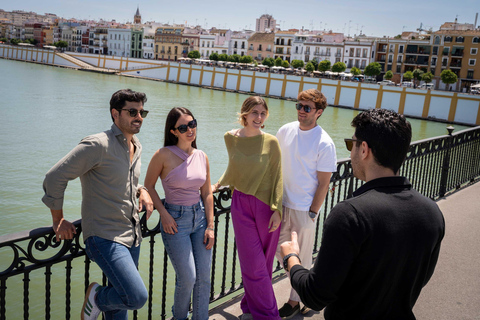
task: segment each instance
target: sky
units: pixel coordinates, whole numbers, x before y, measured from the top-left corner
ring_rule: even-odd
[[[459,23],[475,23],[475,13],[480,12],[480,0],[400,0],[396,1],[388,0],[301,0],[297,1],[289,0],[246,0],[238,1],[222,0],[140,0],[136,2],[125,0],[24,0],[20,1],[0,0],[0,9],[7,11],[17,10],[32,11],[39,14],[52,13],[64,18],[116,20],[121,23],[132,22],[138,4],[143,22],[151,21],[182,24],[186,22],[189,26],[200,25],[205,28],[229,28],[233,30],[255,29],[256,19],[263,14],[269,14],[274,17],[282,30],[293,28],[299,29],[330,30],[352,36],[361,32],[369,36],[394,36],[406,31],[415,31],[423,23],[423,28],[437,30],[443,22],[453,22],[457,17]],[[480,25],[480,17],[476,25]]]

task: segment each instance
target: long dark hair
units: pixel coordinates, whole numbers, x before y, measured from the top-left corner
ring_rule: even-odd
[[[178,138],[173,134],[170,131],[174,129],[177,122],[181,115],[185,114],[190,116],[195,119],[191,111],[186,108],[182,107],[175,107],[170,110],[167,116],[164,133],[164,147],[169,146],[176,145],[178,142]],[[192,147],[197,148],[196,141],[196,136],[195,139],[192,143]]]

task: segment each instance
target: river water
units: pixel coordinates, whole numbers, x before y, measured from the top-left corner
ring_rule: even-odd
[[[224,132],[239,126],[236,119],[242,103],[248,96],[239,94],[155,81],[108,75],[0,59],[0,104],[2,119],[0,127],[0,186],[0,236],[52,224],[49,209],[40,201],[43,195],[42,184],[46,172],[84,137],[110,128],[109,101],[113,92],[125,88],[145,92],[148,98],[145,108],[150,111],[138,136],[143,146],[142,182],[152,154],[163,145],[163,130],[166,116],[171,107],[180,106],[189,108],[198,120],[197,139],[198,147],[206,152],[210,161],[212,182],[216,182],[226,168],[227,156],[223,139]],[[344,145],[343,138],[352,136],[353,130],[349,123],[359,111],[328,107],[318,122],[332,137],[336,145],[338,159],[345,158],[350,155]],[[296,120],[295,102],[275,99],[266,99],[269,106],[270,116],[266,123],[265,131],[274,135],[283,124]],[[65,197],[64,210],[66,219],[73,220],[80,218],[81,193],[79,179],[69,183]],[[412,119],[413,141],[446,134],[446,124]],[[75,315],[83,300],[82,292],[83,284],[82,275],[74,275],[72,282],[74,305],[72,310]],[[22,290],[8,290],[7,309],[10,315],[21,308]],[[42,318],[43,299],[31,299],[32,318]],[[11,253],[0,250],[0,270],[4,270],[4,264],[11,261]],[[60,266],[57,272],[59,284],[55,286],[61,289],[63,271]],[[17,279],[11,286],[21,288],[21,280]],[[61,318],[63,310],[55,310],[53,314]],[[146,245],[142,250],[142,256],[147,254],[146,249]],[[456,131],[466,128],[456,125]],[[58,303],[62,303],[63,295],[60,295]],[[163,193],[158,182],[158,192]],[[169,301],[167,309],[172,307]]]
[[[226,168],[227,155],[222,135],[227,131],[239,126],[236,122],[237,113],[247,95],[154,81],[93,73],[0,59],[0,93],[3,122],[0,126],[0,153],[0,200],[1,220],[8,223],[0,223],[0,236],[51,224],[50,212],[40,200],[43,195],[42,184],[44,174],[85,136],[109,129],[112,123],[109,113],[109,101],[112,93],[121,88],[128,88],[146,93],[148,100],[144,108],[151,112],[144,121],[139,137],[143,146],[142,165],[142,181],[152,154],[163,144],[163,134],[166,115],[172,107],[180,106],[189,108],[198,120],[198,147],[206,152],[210,161],[212,182],[216,182]],[[353,131],[349,122],[359,111],[328,107],[318,122],[332,137],[337,147],[337,158],[349,157],[342,138],[351,137]],[[296,119],[295,102],[275,99],[267,99],[271,116],[266,121],[266,132],[275,134],[280,126]],[[413,141],[445,134],[446,124],[412,119]],[[80,215],[80,184],[78,179],[69,184],[65,200],[65,214],[67,219],[77,219]],[[466,127],[456,126],[456,132]]]

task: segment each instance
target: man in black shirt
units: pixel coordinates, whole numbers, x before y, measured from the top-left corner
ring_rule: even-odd
[[[354,192],[353,197],[338,204],[334,207],[325,222],[321,247],[313,268],[309,270],[302,267],[297,256],[296,234],[292,232],[292,240],[281,245],[285,268],[290,271],[292,287],[296,290],[305,305],[315,310],[320,310],[326,307],[324,315],[326,320],[337,319],[415,319],[412,310],[421,290],[433,275],[445,229],[443,215],[436,204],[413,189],[407,179],[397,175],[400,167],[406,157],[411,139],[411,127],[403,115],[383,109],[375,109],[360,113],[351,121],[356,133],[351,139],[344,139],[350,152],[353,174],[366,183]]]

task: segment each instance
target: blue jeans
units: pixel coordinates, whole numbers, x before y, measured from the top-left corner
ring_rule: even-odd
[[[176,221],[178,232],[173,235],[165,233],[162,227],[161,232],[165,248],[175,270],[176,274],[176,279],[174,299],[174,304],[172,308],[173,315],[175,319],[187,319],[188,315],[190,300],[193,291],[193,309],[192,320],[208,320],[208,315],[210,287],[211,250],[206,250],[206,244],[203,243],[207,223],[203,206],[201,202],[191,206],[172,205],[165,202],[165,208]]]
[[[94,236],[91,236],[85,241],[87,254],[90,259],[98,264],[108,279],[108,286],[101,288],[98,292],[95,300],[100,310],[105,312],[105,320],[116,319],[128,319],[128,315],[127,310],[134,310],[139,309],[147,302],[148,293],[137,268],[138,264],[140,250],[140,246],[128,248],[128,247],[119,243]]]

